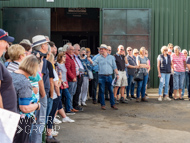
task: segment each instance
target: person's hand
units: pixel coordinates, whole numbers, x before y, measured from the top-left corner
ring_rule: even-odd
[[[41,105],[38,101],[37,105],[38,103],[38,111],[39,109],[40,111]]]
[[[138,65],[134,67],[138,68],[137,69],[141,67]]]
[[[159,72],[158,77],[161,78],[161,74]]]
[[[37,87],[33,87],[33,91],[35,95],[36,94],[38,93],[38,88]]]
[[[117,79],[119,79],[119,75],[117,74],[116,78],[117,76]]]
[[[92,59],[89,57],[87,58],[90,63],[93,63]]]
[[[67,86],[63,81],[62,85],[63,83],[64,89],[66,89],[66,85]]]
[[[77,81],[75,77],[73,80],[73,82],[76,82]]]

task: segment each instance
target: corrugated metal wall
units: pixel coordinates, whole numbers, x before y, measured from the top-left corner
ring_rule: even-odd
[[[190,49],[190,40],[188,40],[190,37],[190,11],[189,7],[190,3],[190,0],[57,0],[53,3],[47,3],[46,0],[12,0],[8,1],[0,1],[0,8],[5,7],[54,7],[52,8],[59,7],[64,7],[68,8],[72,7],[101,8],[152,8],[151,38],[151,67],[152,69],[150,74],[152,78],[151,83],[151,87],[158,87],[158,83],[156,62],[157,55],[160,54],[160,48],[162,45],[166,45],[171,42],[175,45],[179,45],[183,49]],[[2,10],[0,13],[0,27],[2,27]],[[102,27],[100,25],[100,32]],[[101,15],[100,18],[101,20]]]

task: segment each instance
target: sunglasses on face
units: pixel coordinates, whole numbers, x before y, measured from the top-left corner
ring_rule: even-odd
[[[112,50],[107,50],[110,51]]]
[[[130,50],[126,50],[128,51],[132,51],[131,48]]]

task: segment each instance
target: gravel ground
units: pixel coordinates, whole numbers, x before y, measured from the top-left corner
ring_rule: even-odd
[[[172,100],[171,102],[166,101],[158,102],[156,95],[157,90],[150,89],[148,93],[149,93],[149,103],[137,103],[133,100],[129,101],[129,104],[119,104],[117,107],[120,109],[116,111],[110,108],[110,105],[108,101],[106,101],[106,110],[104,111],[100,109],[100,104],[92,104],[92,100],[90,99],[86,102],[88,106],[84,108],[84,112],[77,113],[76,115],[70,116],[70,118],[75,120],[75,123],[63,123],[56,126],[59,132],[57,139],[61,141],[61,143],[125,143],[186,143],[190,142],[190,100],[180,101],[176,101]]]

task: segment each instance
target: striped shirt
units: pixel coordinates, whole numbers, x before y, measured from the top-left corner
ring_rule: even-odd
[[[179,72],[185,72],[184,63],[185,61],[186,63],[186,59],[183,53],[179,53],[179,56],[175,56],[177,55],[174,53],[171,55],[171,59],[173,63],[174,71]]]
[[[7,70],[11,73],[19,69],[19,63],[17,62],[10,62],[8,66],[7,65]]]

